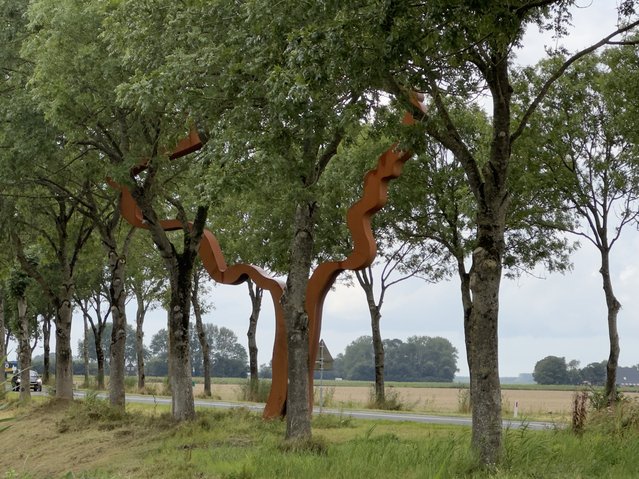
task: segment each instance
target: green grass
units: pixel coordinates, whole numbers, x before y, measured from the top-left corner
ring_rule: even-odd
[[[343,416],[322,415],[313,419],[313,440],[301,443],[284,442],[285,421],[263,421],[260,416],[245,409],[225,411],[199,410],[196,421],[178,424],[173,421],[167,408],[140,405],[128,406],[126,414],[115,412],[103,401],[92,396],[57,412],[54,431],[34,431],[33,434],[52,436],[52,443],[64,448],[64,440],[75,441],[84,434],[95,439],[97,434],[126,438],[128,444],[124,449],[117,440],[111,447],[107,441],[101,441],[100,456],[118,458],[102,466],[93,466],[81,471],[67,472],[49,477],[90,478],[175,478],[194,477],[228,479],[289,478],[341,478],[390,479],[475,477],[482,478],[639,478],[639,406],[630,403],[627,410],[615,413],[591,413],[591,420],[583,433],[576,435],[568,430],[533,431],[529,430],[509,430],[504,432],[504,449],[502,461],[490,471],[479,467],[469,448],[470,428],[387,421],[362,421]],[[18,472],[10,468],[1,478],[36,478],[24,463]],[[12,428],[1,434],[18,432],[25,411],[21,410]],[[39,414],[54,414],[46,405],[34,406]]]
[[[442,478],[465,477],[526,478],[639,477],[639,435],[636,430],[630,435],[611,435],[594,432],[578,437],[566,431],[507,431],[504,438],[504,459],[493,471],[485,471],[478,467],[468,447],[470,430],[458,428],[350,420],[343,425],[315,423],[314,435],[321,445],[308,448],[283,448],[284,423],[280,422],[265,422],[253,414],[240,410],[220,413],[202,412],[195,423],[177,426],[158,443],[154,453],[146,458],[144,469],[155,472],[144,477],[157,477],[157,471],[164,471],[161,477],[174,478],[190,477],[249,478],[385,478]]]

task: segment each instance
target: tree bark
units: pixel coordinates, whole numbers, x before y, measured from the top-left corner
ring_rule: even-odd
[[[249,385],[251,401],[257,401],[258,397],[259,384],[258,371],[258,349],[256,339],[256,330],[261,308],[263,293],[263,289],[259,287],[249,280],[247,283],[252,306],[247,335],[248,339],[249,361],[250,381]]]
[[[472,345],[470,353],[470,360],[472,364],[470,389],[472,405],[472,445],[484,464],[496,464],[501,454],[501,396],[498,365],[498,332],[497,323],[499,302],[498,298],[501,275],[501,260],[480,246],[473,253],[473,263],[470,276],[470,284],[473,296],[473,307],[471,312],[469,329],[472,333]]]
[[[6,380],[5,365],[7,358],[7,353],[5,343],[6,332],[4,310],[4,292],[0,287],[0,367],[2,367],[2,373],[0,377],[0,382],[4,382]],[[4,383],[0,387],[0,399],[4,398],[5,392]]]
[[[463,253],[457,257],[458,267],[458,273],[460,280],[460,289],[462,301],[463,312],[465,344],[467,357],[467,362],[470,372],[471,364],[474,364],[472,360],[473,352],[473,336],[470,328],[471,322],[471,316],[473,304],[470,286],[470,275],[467,273],[464,262]]]
[[[20,371],[20,391],[19,398],[20,402],[27,402],[31,400],[30,385],[31,351],[29,340],[29,323],[27,313],[27,302],[24,296],[17,297],[18,321],[19,328],[18,341],[18,351]]]
[[[601,257],[601,264],[600,273],[602,277],[607,309],[607,318],[610,348],[609,356],[606,368],[606,373],[605,393],[609,405],[614,405],[617,401],[617,388],[616,390],[618,361],[620,350],[619,338],[617,324],[617,316],[621,308],[621,304],[614,295],[610,272],[609,247],[600,249]]]
[[[43,331],[43,347],[44,351],[43,364],[44,371],[43,372],[43,384],[50,384],[50,346],[51,324],[51,319],[48,312],[43,317],[42,327]]]
[[[196,269],[194,272],[194,279],[191,298],[196,322],[196,329],[202,353],[204,381],[204,395],[208,397],[212,395],[211,387],[210,354],[210,346],[207,340],[203,324],[201,308],[199,300],[199,276]]]
[[[83,344],[83,350],[84,376],[84,387],[88,388],[90,383],[89,372],[89,327],[86,312],[83,316],[84,333]]]
[[[64,290],[56,307],[56,376],[55,380],[56,394],[56,398],[60,399],[69,400],[73,400],[73,370],[71,340],[72,308],[72,293],[74,285],[68,282],[63,285]]]
[[[195,418],[190,347],[189,338],[189,321],[191,286],[192,268],[192,261],[190,266],[182,261],[178,261],[177,270],[172,272],[177,288],[172,287],[169,314],[169,355],[170,377],[172,396],[172,416],[179,421],[191,420]]]
[[[189,336],[189,323],[193,270],[198,248],[202,237],[209,207],[199,206],[192,224],[188,223],[184,209],[178,203],[174,204],[178,209],[183,236],[183,249],[180,254],[167,236],[164,227],[153,206],[150,190],[157,172],[152,163],[149,163],[143,187],[137,186],[132,189],[131,193],[142,213],[151,236],[163,259],[170,279],[170,299],[168,315],[169,337],[169,381],[172,392],[172,417],[179,421],[195,419]]]
[[[145,370],[144,347],[143,339],[144,335],[143,326],[146,312],[146,308],[144,303],[144,299],[138,290],[136,289],[135,293],[137,302],[136,317],[136,353],[137,363],[138,385],[138,390],[143,390],[145,387]]]
[[[122,254],[118,254],[115,248],[110,249],[108,255],[108,264],[110,275],[109,295],[112,321],[112,331],[110,349],[110,366],[109,397],[111,405],[123,409],[125,405],[125,389],[124,385],[125,371],[126,316],[125,306],[126,298],[125,283],[126,245]]]
[[[313,251],[315,215],[315,204],[303,203],[297,205],[294,222],[295,230],[290,249],[290,263],[285,292],[282,299],[287,331],[288,363],[288,388],[286,416],[287,420],[286,439],[306,439],[311,437],[311,412],[309,404],[309,385],[308,378],[309,356],[309,330],[308,317],[305,307],[306,288],[309,277]]]
[[[99,332],[97,335],[94,328],[94,339],[96,351],[97,368],[96,383],[96,388],[99,390],[105,390],[105,356],[104,351],[102,345],[102,332],[101,328],[97,328]]]

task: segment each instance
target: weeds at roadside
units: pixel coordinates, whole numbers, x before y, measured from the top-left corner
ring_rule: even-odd
[[[469,414],[471,411],[471,406],[470,389],[466,387],[459,389],[457,395],[457,401],[458,403],[457,412],[464,414]]]
[[[123,409],[113,407],[105,400],[99,398],[96,391],[88,391],[83,400],[76,400],[71,403],[65,416],[58,424],[58,432],[62,433],[70,431],[76,431],[81,430],[91,423],[98,423],[106,429],[111,429],[126,422],[129,417]]]
[[[315,406],[330,407],[334,405],[335,387],[331,386],[332,387],[320,386],[315,386],[313,393],[313,402]],[[321,396],[321,402],[320,399],[320,394]],[[321,393],[319,392],[321,388]]]
[[[353,421],[351,417],[346,415],[340,414],[339,415],[333,414],[322,414],[312,417],[312,424],[313,428],[321,429],[325,429],[348,428],[353,427]]]
[[[255,383],[252,383],[250,377],[247,381],[240,385],[239,400],[241,401],[245,401],[261,403],[266,403],[270,391],[271,385],[271,381],[263,380],[258,380],[255,388]]]
[[[371,386],[369,390],[369,399],[366,407],[370,409],[376,409],[394,411],[406,410],[410,408],[402,400],[398,391],[391,386],[385,388],[384,394],[384,398],[381,402],[377,400],[375,392],[375,387]]]
[[[280,444],[278,448],[281,452],[298,454],[303,453],[321,456],[325,456],[328,454],[329,444],[324,438],[318,437],[310,437],[312,438],[296,439],[291,439],[285,440]]]

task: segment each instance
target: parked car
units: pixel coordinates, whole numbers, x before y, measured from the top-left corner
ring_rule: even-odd
[[[39,375],[35,370],[29,370],[30,382],[30,389],[33,389],[35,391],[42,391],[42,380]],[[12,387],[13,391],[20,391],[20,386],[21,380],[19,372],[18,374],[14,375],[12,379]]]

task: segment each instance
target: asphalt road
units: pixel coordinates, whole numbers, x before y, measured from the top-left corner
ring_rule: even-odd
[[[415,422],[433,424],[453,425],[471,427],[471,417],[445,416],[411,413],[393,412],[323,408],[321,413],[345,416],[359,419],[372,420],[400,421]],[[265,405],[256,403],[240,402],[230,402],[210,400],[195,400],[195,407],[204,407],[225,409],[236,408],[244,408],[261,413]],[[565,426],[560,423],[538,421],[516,420],[503,420],[503,428],[508,429],[522,429],[543,430],[561,428]],[[162,397],[143,395],[127,394],[126,401],[131,403],[171,405],[171,397]],[[85,392],[78,391],[73,394],[79,398],[85,397]],[[98,394],[99,398],[108,399],[107,394]],[[314,407],[314,414],[320,414],[319,407]]]

